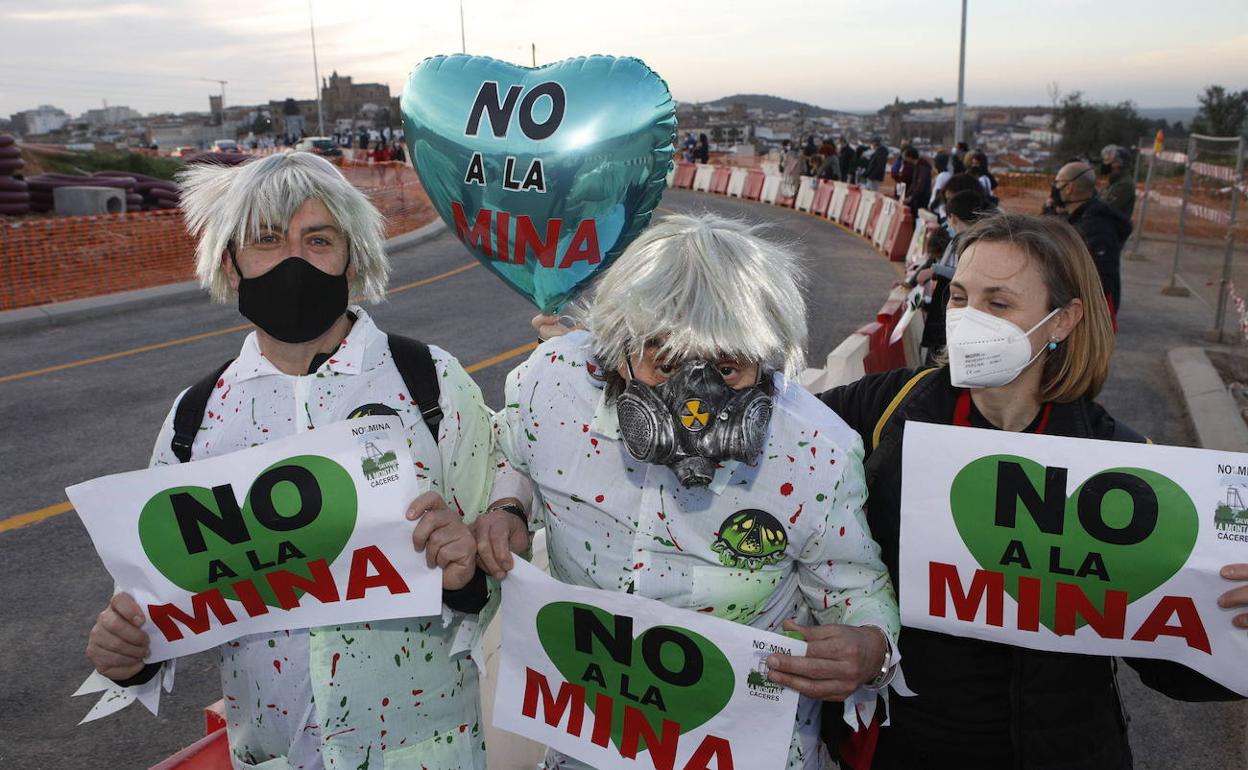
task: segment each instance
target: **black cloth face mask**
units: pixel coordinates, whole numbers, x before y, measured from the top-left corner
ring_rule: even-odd
[[[230,255],[239,278],[239,310],[241,314],[270,336],[284,343],[304,343],[315,339],[328,330],[346,312],[349,291],[345,268],[341,275],[333,275],[323,272],[304,259],[296,256],[288,257],[267,272],[252,278],[243,277],[235,257]]]
[[[617,400],[616,408],[623,440],[629,453],[640,462],[670,466],[682,485],[688,487],[706,486],[712,480],[716,464],[727,459],[754,465],[763,447],[774,402],[757,384],[735,391],[726,384],[714,361],[696,360],[684,363],[672,377],[659,385],[647,385],[633,376]]]

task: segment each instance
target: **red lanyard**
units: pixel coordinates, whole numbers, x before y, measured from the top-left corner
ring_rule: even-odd
[[[959,395],[955,409],[953,420],[953,425],[961,427],[973,427],[970,420],[970,415],[972,403],[969,390],[963,389]],[[1039,434],[1044,434],[1046,430],[1053,407],[1053,403],[1045,403],[1043,407],[1040,419],[1034,433]]]

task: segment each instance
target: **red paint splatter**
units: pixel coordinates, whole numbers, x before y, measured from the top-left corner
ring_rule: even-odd
[[[224,380],[225,379],[221,378],[217,381],[216,386],[216,388],[220,389],[220,388],[224,387]]]
[[[338,360],[334,358],[329,358],[328,363],[332,365],[338,363]]]
[[[594,374],[597,370],[597,366],[594,364],[586,362],[586,367],[589,374]]]
[[[582,432],[586,434],[589,430],[589,428],[588,424],[582,424]]]
[[[841,526],[839,530],[839,535],[843,537],[845,534],[845,527]]]
[[[387,735],[388,731],[386,730],[381,730],[380,733],[379,737],[383,738]]]
[[[415,466],[420,469],[425,470],[426,466],[421,462],[416,460],[415,465]]]
[[[227,398],[229,394],[232,389],[232,384],[228,387],[227,387],[221,395],[220,398],[223,402]]]
[[[791,455],[786,455],[790,463],[795,463],[795,457]]]
[[[400,401],[406,401],[406,396],[402,393],[398,393],[398,397]]]
[[[380,721],[385,722],[385,715],[383,714],[380,715]]]
[[[268,433],[269,431],[269,429],[265,428],[261,428],[261,432],[264,433]]]
[[[817,447],[813,446],[810,447],[810,452],[812,455],[812,457],[816,456],[817,451]]]
[[[794,490],[794,486],[790,483],[786,482],[780,486],[780,494],[783,496],[787,496],[791,495]]]
[[[655,512],[661,521],[666,519],[666,517],[664,512],[662,511]],[[718,536],[718,533],[716,533],[716,536]]]
[[[595,448],[597,448],[599,443],[597,439],[595,438],[591,438],[590,441],[591,441],[591,445]]]
[[[411,691],[412,696],[417,696],[423,693],[423,689],[415,689]]]
[[[633,565],[632,569],[636,570],[639,569],[644,566],[644,562],[638,562]]]
[[[819,431],[817,430],[816,429],[812,435],[812,438],[814,438],[818,436],[819,435]]]
[[[467,723],[462,723],[464,724],[459,725],[459,731],[461,734],[467,731],[468,725]]]
[[[337,666],[341,657],[340,653],[334,653],[331,660],[331,679],[336,677]]]
[[[595,497],[595,502],[600,503],[604,502],[605,498],[605,496],[600,494]]]
[[[798,519],[802,513],[804,506],[804,502],[800,504],[797,510],[790,518],[790,524],[796,524]]]
[[[382,702],[382,706],[384,707],[389,705],[390,699],[387,697],[383,697]]]
[[[210,410],[208,412],[207,410],[207,415],[210,419],[215,417],[214,413]]]
[[[274,660],[273,665],[279,674],[281,673],[281,664],[280,660]]]
[[[711,607],[706,607],[698,609],[698,612],[709,613],[713,612],[715,608]]]

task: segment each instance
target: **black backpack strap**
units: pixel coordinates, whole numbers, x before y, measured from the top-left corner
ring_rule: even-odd
[[[193,443],[202,423],[208,401],[219,380],[227,368],[233,363],[232,359],[221,366],[212,374],[203,378],[190,387],[179,401],[175,410],[173,423],[174,435],[171,441],[171,449],[181,463],[189,462],[191,458]]]
[[[410,396],[417,405],[427,426],[436,442],[438,438],[439,425],[443,418],[443,412],[439,404],[440,388],[437,372],[429,347],[419,341],[396,334],[388,334],[389,345],[393,358]]]

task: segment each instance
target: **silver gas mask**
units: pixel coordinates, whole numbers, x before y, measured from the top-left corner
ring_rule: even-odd
[[[692,360],[684,362],[667,381],[653,386],[643,383],[633,376],[615,403],[623,441],[630,454],[640,462],[671,467],[682,485],[689,488],[710,484],[717,463],[731,459],[754,466],[763,447],[774,402],[757,384],[736,391],[727,385],[715,361]]]

